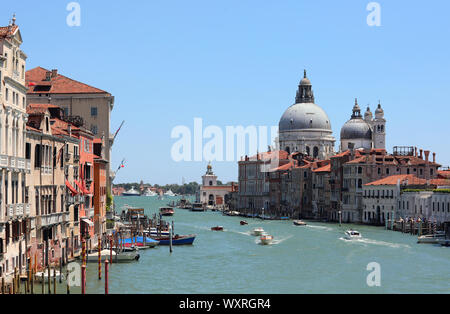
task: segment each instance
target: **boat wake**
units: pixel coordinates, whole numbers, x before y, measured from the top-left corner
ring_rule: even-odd
[[[309,228],[322,230],[329,231],[333,231],[333,228],[322,226],[307,225],[306,228]]]
[[[404,244],[394,243],[382,241],[374,240],[365,238],[349,240],[343,237],[340,238],[340,240],[351,243],[357,243],[368,244],[384,246],[394,248],[412,248],[408,245]]]
[[[278,239],[274,239],[272,243],[269,245],[277,245],[282,243],[287,240],[291,239],[294,236],[289,236],[287,237]],[[255,245],[256,244],[264,245],[261,242],[260,238],[258,237],[256,237],[254,243],[255,241]]]

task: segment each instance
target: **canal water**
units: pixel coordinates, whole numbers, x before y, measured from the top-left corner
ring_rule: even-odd
[[[177,208],[174,217],[166,217],[175,222],[175,234],[197,234],[194,246],[175,246],[172,255],[165,246],[140,251],[141,256],[138,262],[123,264],[113,264],[110,269],[110,293],[184,294],[288,294],[313,293],[450,293],[450,249],[434,245],[418,245],[416,237],[371,226],[329,224],[312,222],[305,227],[294,226],[291,221],[264,221],[257,219],[247,219],[249,226],[241,226],[240,221],[244,218],[223,216],[218,212],[197,213]],[[154,197],[115,197],[117,211],[126,204],[135,207],[145,208],[147,215],[152,216],[162,206],[178,198],[167,198],[161,201]],[[104,293],[104,281],[97,278],[97,264],[89,262],[87,273],[87,293]],[[250,234],[255,227],[261,227],[275,238],[274,243],[269,246],[260,245],[258,238]],[[367,270],[368,264],[376,262],[380,265],[380,286],[370,287],[367,283],[367,278],[373,269]],[[353,228],[362,233],[364,239],[351,241],[343,239],[344,231]],[[210,228],[219,225],[225,227],[225,232],[213,232]],[[80,289],[73,289],[76,294]]]

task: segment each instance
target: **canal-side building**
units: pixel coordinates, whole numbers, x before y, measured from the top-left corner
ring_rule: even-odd
[[[212,169],[212,165],[208,164],[206,173],[202,177],[202,184],[199,191],[199,197],[200,203],[204,204],[208,206],[212,206],[223,207],[225,204],[225,196],[230,193],[234,191],[238,187],[234,183],[230,185],[218,185],[217,177],[214,173]]]
[[[96,235],[102,235],[106,234],[106,222],[107,190],[107,172],[108,162],[103,158],[104,152],[104,142],[100,139],[95,139],[94,142],[94,231]]]
[[[59,73],[57,69],[49,70],[41,67],[37,67],[26,72],[26,79],[28,87],[27,98],[27,103],[48,103],[59,106],[63,109],[65,117],[78,122],[82,121],[82,126],[93,134],[95,138],[105,138],[105,155],[104,159],[109,162],[111,161],[111,150],[113,143],[114,136],[111,132],[110,120],[110,116],[114,106],[114,97],[108,92],[70,78]],[[107,169],[108,177],[108,191],[110,188],[110,172],[109,165]]]
[[[23,41],[19,27],[16,23],[16,19],[14,16],[9,25],[4,27],[0,27],[0,277],[5,277],[8,281],[16,268],[21,272],[26,266],[26,252],[29,244],[30,214],[30,205],[26,196],[26,174],[31,169],[25,159],[25,145],[27,116],[26,111],[26,100],[25,71],[27,56],[21,49]]]

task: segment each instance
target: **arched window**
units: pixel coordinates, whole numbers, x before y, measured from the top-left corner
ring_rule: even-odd
[[[286,147],[285,151],[289,154],[290,154],[290,148],[288,147]]]
[[[306,146],[306,153],[309,157],[310,153],[310,147],[308,146]]]
[[[318,147],[314,147],[313,152],[313,154],[314,158],[318,158],[319,154],[319,148]]]

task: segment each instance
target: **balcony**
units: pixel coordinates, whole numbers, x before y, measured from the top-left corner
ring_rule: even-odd
[[[11,219],[22,217],[25,215],[29,215],[30,213],[30,205],[28,204],[8,204],[10,205],[6,205],[6,210],[8,218]]]
[[[14,168],[16,168],[16,158],[14,157],[9,156],[8,159],[9,157],[9,167]]]
[[[80,155],[76,154],[77,155],[74,155],[73,159],[74,163],[79,163],[80,159]]]
[[[2,167],[6,167],[4,168],[8,167],[8,156],[2,155],[0,155],[0,166]]]
[[[54,213],[52,214],[45,215],[39,216],[37,218],[37,225],[41,227],[46,227],[55,225],[63,223],[63,219],[64,213]]]

